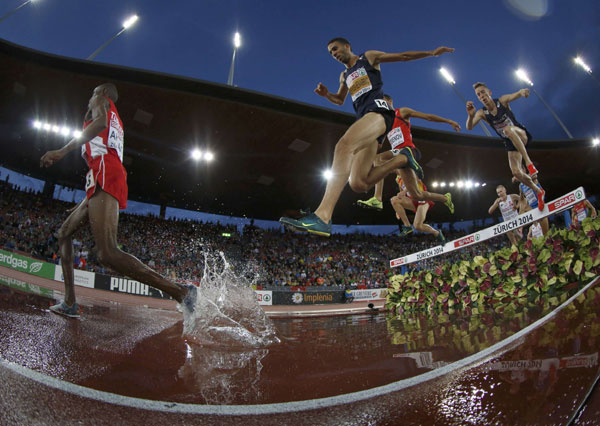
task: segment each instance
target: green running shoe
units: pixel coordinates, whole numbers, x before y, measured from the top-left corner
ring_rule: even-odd
[[[438,234],[437,238],[440,243],[445,243],[446,241],[446,239],[444,235],[441,230],[438,230]]]
[[[289,217],[281,217],[279,221],[282,225],[291,230],[297,232],[307,232],[318,235],[330,237],[331,233],[331,221],[327,224],[313,213],[311,213],[297,220]]]
[[[408,162],[407,166],[415,171],[416,175],[420,180],[424,179],[424,172],[422,168],[416,160],[413,155],[412,149],[408,147],[403,147],[405,148],[400,149],[399,154],[404,154],[407,158]]]
[[[407,226],[403,225],[400,231],[400,237],[403,237],[413,232],[413,230],[411,226]]]
[[[446,198],[446,202],[444,204],[449,210],[451,214],[453,214],[455,210],[454,205],[452,201],[452,198],[451,193],[447,193],[445,194],[444,194]]]
[[[356,204],[360,207],[380,211],[383,209],[383,205],[382,201],[380,201],[375,197],[373,197],[365,201],[363,200],[357,200]]]

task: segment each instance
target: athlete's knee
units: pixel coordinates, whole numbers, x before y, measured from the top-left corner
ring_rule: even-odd
[[[368,191],[370,187],[364,179],[356,177],[351,176],[350,179],[349,184],[351,188],[354,192],[356,192],[360,193]]]
[[[114,248],[106,247],[99,247],[97,253],[97,257],[99,262],[103,265],[112,268],[115,264],[118,257],[118,250]]]
[[[426,231],[426,229],[423,222],[416,222],[416,220],[413,224],[414,228],[419,231],[424,232]]]
[[[413,194],[411,193],[412,198],[416,201],[425,201],[425,195],[422,191],[418,190],[413,192],[415,193]]]
[[[514,167],[515,168],[511,168],[511,170],[513,174],[514,177],[521,182],[523,182],[524,177],[525,179],[525,174],[520,168]]]

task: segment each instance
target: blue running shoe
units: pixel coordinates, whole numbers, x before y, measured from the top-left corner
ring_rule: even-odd
[[[49,308],[51,312],[67,317],[72,318],[80,318],[80,310],[79,305],[75,302],[72,306],[68,306],[63,300],[58,304],[54,305]]]
[[[186,295],[182,300],[181,305],[186,309],[188,314],[192,314],[194,312],[197,298],[198,288],[192,284],[182,285],[189,290]]]
[[[437,238],[440,243],[445,243],[446,241],[446,239],[444,235],[441,230],[442,229],[439,229]]]
[[[399,150],[399,154],[406,155],[408,162],[407,166],[415,171],[416,175],[420,180],[424,179],[424,172],[422,168],[416,160],[413,155],[412,149],[408,147],[405,147]]]
[[[314,234],[328,237],[331,233],[331,221],[327,224],[313,213],[311,213],[297,220],[289,217],[281,217],[279,222],[287,228],[293,231],[300,232],[308,232]]]

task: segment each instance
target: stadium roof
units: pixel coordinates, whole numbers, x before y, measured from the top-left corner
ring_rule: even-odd
[[[229,215],[274,220],[294,209],[318,206],[326,186],[321,172],[330,166],[335,143],[354,120],[353,115],[252,91],[200,80],[47,54],[0,40],[0,95],[2,99],[0,122],[2,148],[1,165],[37,178],[81,189],[86,165],[76,152],[49,169],[39,169],[39,160],[45,151],[61,147],[68,139],[56,133],[36,131],[31,124],[34,120],[76,127],[80,127],[92,90],[99,84],[109,81],[117,85],[120,95],[117,107],[125,127],[125,163],[128,173],[130,199],[187,209]],[[506,154],[499,139],[431,130],[414,126],[412,134],[422,153],[426,184],[443,181],[472,180],[487,184],[485,188],[451,189],[458,209],[452,217],[443,206],[437,206],[430,215],[431,222],[487,217],[487,209],[495,198],[495,186],[501,182],[513,193],[519,189],[511,183]],[[529,150],[540,172],[540,179],[551,199],[582,184],[589,194],[600,194],[600,147],[592,147],[589,140],[534,141]],[[356,199],[366,199],[372,195],[353,193],[348,186],[341,197],[332,222],[340,224],[376,224],[397,223],[388,204],[383,213],[365,211],[353,206]],[[195,147],[212,151],[216,158],[210,163],[190,159],[190,151]],[[383,198],[388,199],[398,190],[389,176]]]

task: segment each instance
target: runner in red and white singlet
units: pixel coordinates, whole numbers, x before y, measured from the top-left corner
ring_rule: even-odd
[[[397,173],[396,181],[400,190],[398,194],[390,199],[391,204],[395,211],[397,219],[401,220],[403,224],[400,235],[403,236],[413,232],[405,210],[415,211],[413,225],[416,230],[434,235],[440,242],[444,242],[445,238],[441,230],[437,230],[425,223],[426,216],[429,210],[434,206],[434,202],[422,200],[420,201],[414,200],[407,188],[398,170]],[[425,184],[419,179],[418,184],[421,191],[427,191]]]
[[[76,302],[74,286],[73,255],[72,235],[83,225],[89,222],[96,243],[98,259],[102,264],[117,272],[165,292],[182,304],[184,313],[190,313],[194,310],[197,293],[196,286],[182,286],[169,281],[134,257],[118,248],[117,239],[119,208],[125,208],[127,200],[126,172],[122,164],[124,135],[123,126],[114,103],[118,98],[117,88],[111,83],[105,83],[95,88],[89,103],[84,122],[84,128],[80,136],[69,141],[63,148],[45,153],[40,160],[41,167],[48,167],[60,160],[69,152],[80,148],[89,168],[86,178],[86,198],[76,206],[58,231],[58,240],[65,287],[65,300],[49,308],[52,312],[65,316],[75,318],[79,317],[79,307]]]
[[[588,215],[588,209],[591,217],[594,218],[598,215],[594,207],[590,202],[586,199],[574,205],[572,209],[571,216],[572,223],[576,225],[577,224],[582,222]]]
[[[118,200],[120,210],[126,208],[128,191],[126,179],[128,174],[122,164],[124,143],[124,136],[123,125],[116,108],[112,100],[105,98],[109,104],[108,115],[108,125],[104,130],[81,147],[81,153],[89,168],[86,178],[85,189],[88,201],[94,195],[97,185]],[[93,122],[92,118],[87,116],[83,126],[84,130]]]
[[[431,114],[419,112],[407,107],[395,108],[395,118],[392,129],[386,134],[392,150],[377,154],[374,165],[386,164],[397,156],[404,156],[406,160],[406,166],[398,170],[401,176],[413,198],[419,201],[443,202],[453,214],[454,206],[452,202],[450,193],[442,194],[422,190],[418,185],[418,181],[422,179],[422,170],[418,164],[421,158],[421,154],[414,144],[411,132],[411,124],[410,119],[414,117],[424,119],[429,121],[447,123],[456,131],[460,131],[460,126],[457,122]],[[382,210],[383,186],[384,180],[382,179],[375,185],[375,195],[370,200],[358,200],[356,205],[377,210]],[[388,95],[384,95],[386,102],[393,107],[393,99]]]

